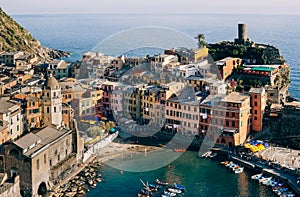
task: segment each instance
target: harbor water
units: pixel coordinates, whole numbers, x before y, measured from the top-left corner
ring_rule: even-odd
[[[87,197],[117,197],[115,196],[129,197],[136,196],[137,194],[143,186],[140,180],[141,179],[146,183],[155,183],[156,178],[171,183],[178,183],[185,186],[186,190],[183,196],[196,197],[270,197],[275,196],[271,188],[263,185],[251,180],[251,176],[257,172],[246,170],[240,174],[236,174],[219,164],[219,161],[199,158],[197,152],[188,151],[168,166],[153,171],[143,172],[123,172],[117,169],[112,168],[108,166],[104,166],[101,171],[103,175],[104,181],[98,184],[96,188],[89,191]]]

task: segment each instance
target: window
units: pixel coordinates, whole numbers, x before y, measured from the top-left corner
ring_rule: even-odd
[[[50,109],[51,108],[47,107],[47,113],[50,113]]]
[[[49,160],[49,165],[52,166],[52,159]]]
[[[254,106],[258,106],[258,103],[256,102],[255,101]]]
[[[229,117],[229,112],[226,112],[226,117]]]
[[[226,126],[229,126],[229,121],[227,119],[226,124]]]
[[[19,125],[17,125],[17,131],[19,131]]]
[[[38,158],[36,162],[37,170],[39,170],[39,160]]]
[[[241,120],[241,128],[243,126],[243,122]]]
[[[34,122],[34,118],[31,118],[31,123],[33,123]]]
[[[54,107],[54,113],[56,113],[56,107]]]
[[[256,111],[255,109],[254,114],[257,114],[257,110]]]
[[[232,124],[233,127],[235,127],[235,121],[233,121]]]
[[[46,164],[46,154],[44,154],[44,164]]]
[[[257,120],[258,119],[257,116],[254,116],[254,120]]]
[[[257,97],[257,95],[254,95],[255,100]]]

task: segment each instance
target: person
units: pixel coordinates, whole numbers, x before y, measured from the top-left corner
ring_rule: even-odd
[[[297,180],[297,184],[299,184],[300,182],[300,177],[298,177]]]

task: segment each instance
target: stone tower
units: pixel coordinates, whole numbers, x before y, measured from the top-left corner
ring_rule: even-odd
[[[243,44],[244,43],[248,40],[247,33],[247,25],[245,24],[238,24],[238,37],[239,38],[235,39],[235,43],[239,44]]]
[[[62,127],[62,100],[61,89],[56,79],[50,73],[50,77],[46,77],[46,80],[43,89],[43,124],[44,126],[55,125],[58,127]]]

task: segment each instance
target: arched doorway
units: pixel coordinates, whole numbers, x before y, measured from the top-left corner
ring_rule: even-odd
[[[43,181],[39,186],[38,191],[38,195],[45,196],[47,192],[47,188],[45,183]]]

